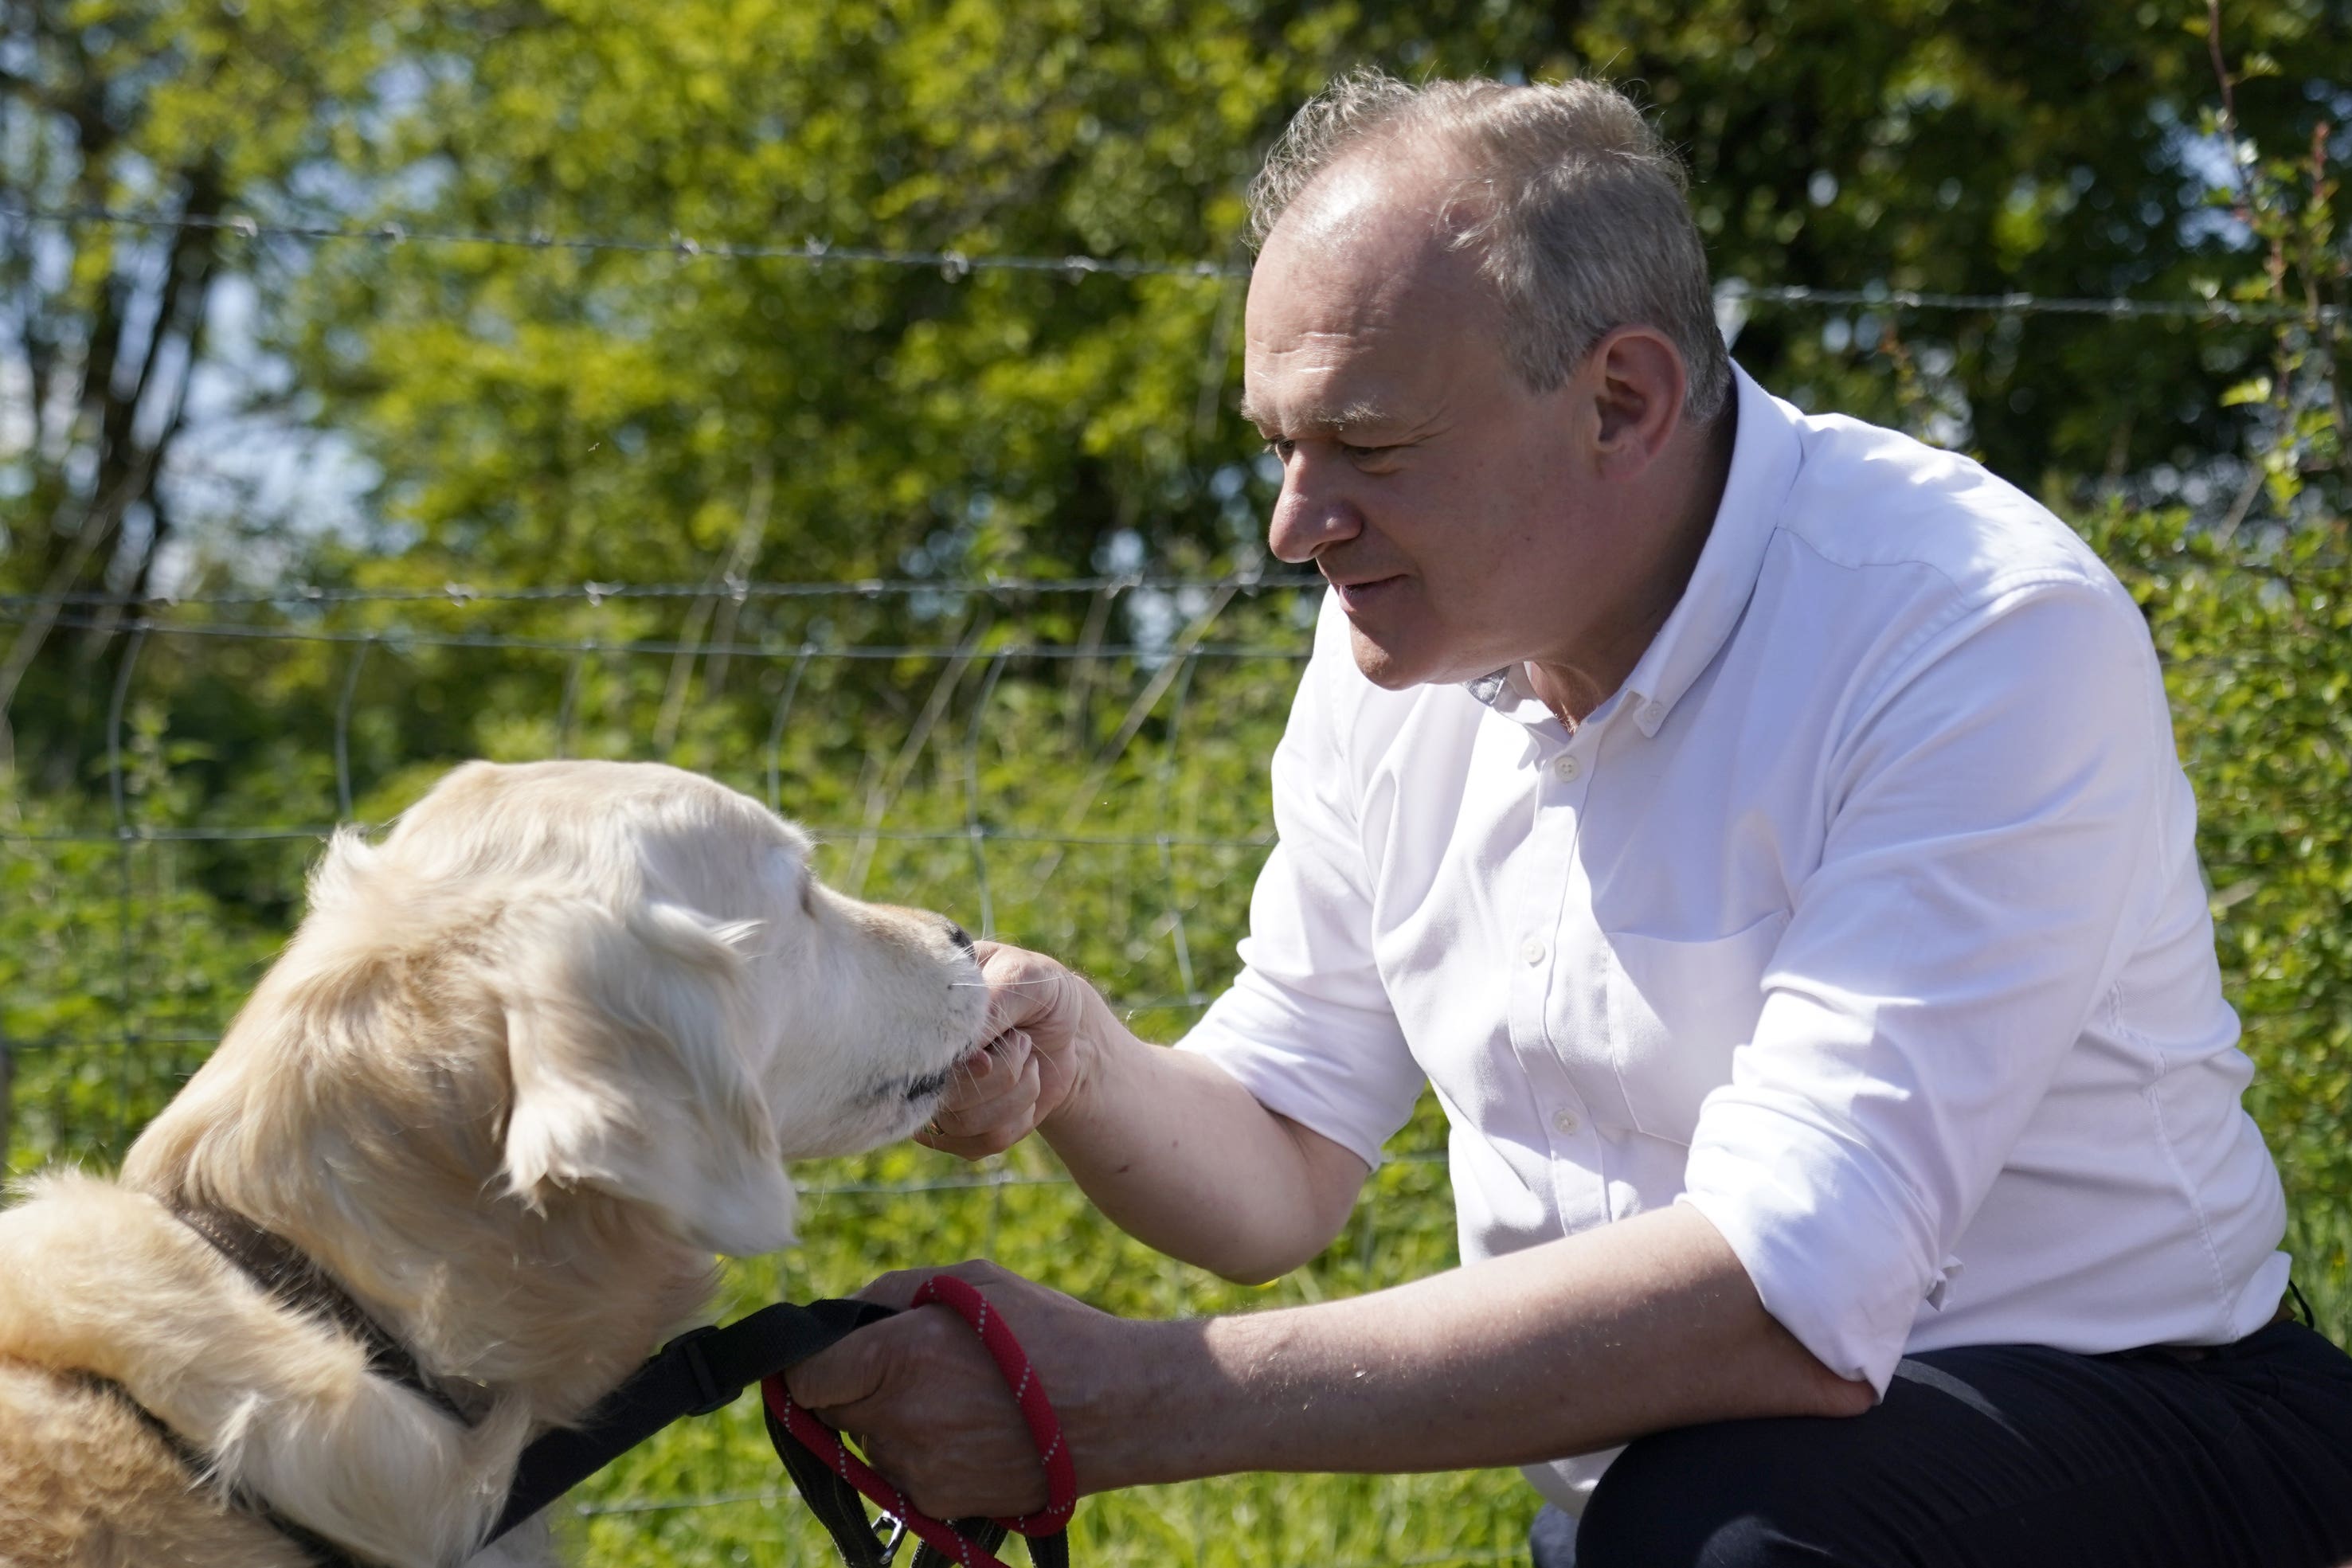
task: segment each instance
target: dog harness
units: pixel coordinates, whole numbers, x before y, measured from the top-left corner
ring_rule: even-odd
[[[1022,1518],[939,1521],[919,1512],[898,1489],[862,1462],[836,1431],[792,1401],[782,1374],[893,1310],[846,1299],[772,1304],[724,1327],[698,1327],[668,1343],[576,1425],[543,1433],[520,1454],[506,1506],[483,1544],[499,1539],[575,1486],[678,1419],[720,1410],[758,1382],[771,1440],[805,1502],[831,1537],[846,1568],[887,1568],[908,1534],[919,1542],[912,1568],[1006,1568],[993,1553],[1009,1531],[1027,1537],[1032,1568],[1067,1568],[1066,1526],[1076,1500],[1074,1467],[1049,1400],[1012,1333],[977,1289],[944,1273],[924,1283],[911,1304],[946,1304],[973,1328],[1014,1396],[1047,1476],[1047,1508]],[[425,1375],[412,1354],[298,1247],[235,1212],[184,1205],[173,1214],[279,1303],[327,1321],[363,1343],[372,1371],[408,1388],[469,1427],[480,1413],[473,1385],[448,1386]],[[230,1502],[283,1537],[319,1568],[373,1568],[347,1549],[278,1512],[264,1499],[239,1490]],[[87,1374],[82,1381],[129,1404],[194,1476],[205,1472],[206,1457],[116,1382]],[[861,1497],[883,1510],[880,1521],[868,1521]]]

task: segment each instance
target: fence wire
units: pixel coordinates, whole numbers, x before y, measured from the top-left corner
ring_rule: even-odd
[[[1165,277],[1222,282],[1248,277],[1249,266],[1209,258],[1157,260],[1076,254],[1050,256],[845,246],[810,236],[795,243],[750,243],[674,234],[660,238],[413,227],[396,221],[367,225],[269,221],[245,214],[148,212],[97,207],[0,206],[0,221],[79,227],[111,227],[147,231],[203,230],[305,244],[467,246],[530,250],[671,256],[682,261],[763,261],[936,269],[952,280],[989,270],[1057,275],[1066,278]],[[2346,307],[2231,299],[2038,295],[2029,291],[1956,292],[1873,287],[1855,288],[1724,281],[1723,296],[1750,304],[1912,311],[2174,320],[2218,324],[2308,320],[2334,324],[2346,319]]]

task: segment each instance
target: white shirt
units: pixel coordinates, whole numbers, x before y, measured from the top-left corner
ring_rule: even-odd
[[[1884,1390],[1904,1353],[1967,1343],[2030,1343],[2084,1352],[2237,1339],[2268,1322],[2286,1285],[2283,1198],[2273,1164],[2239,1098],[2252,1073],[2225,1000],[2158,664],[2134,601],[2071,529],[1977,464],[1851,419],[1802,415],[1739,373],[1736,449],[1724,499],[1686,591],[1621,690],[1571,734],[1512,675],[1383,693],[1357,673],[1338,605],[1328,602],[1272,775],[1278,843],[1256,884],[1242,974],[1182,1044],[1220,1062],[1265,1103],[1375,1163],[1427,1081],[1446,1113],[1463,1258],[1472,1262],[1681,1200],[1696,1206],[1735,1249],[1769,1311],[1831,1369]],[[1607,1455],[1528,1471],[1552,1500],[1577,1510]]]

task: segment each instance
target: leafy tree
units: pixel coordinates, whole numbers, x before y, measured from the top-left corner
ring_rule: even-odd
[[[2156,5],[1990,9],[1921,0],[1864,11],[1833,0],[1630,0],[1562,6],[860,3],[817,8],[718,0],[654,6],[604,0],[441,41],[369,147],[370,213],[417,227],[766,246],[815,239],[975,257],[1086,254],[1242,266],[1240,189],[1289,110],[1329,74],[1367,60],[1406,72],[1601,73],[1635,83],[1693,164],[1695,207],[1723,278],[1874,289],[2192,298],[2244,269],[2204,204],[2216,148],[2198,121],[2215,88],[2200,17]],[[732,560],[763,497],[750,567],[782,577],[918,570],[1078,570],[1130,532],[1160,560],[1248,559],[1263,496],[1244,466],[1253,440],[1228,411],[1236,283],[598,253],[361,247],[335,251],[289,311],[289,343],[338,427],[358,433],[385,468],[387,515],[418,529],[430,558],[562,575],[688,575]],[[2062,493],[2231,450],[2236,424],[2217,394],[2268,342],[2261,329],[1982,311],[1918,315],[1757,305],[1738,345],[1758,372],[1814,403],[1899,416],[1881,335],[1890,327],[1965,414],[1965,437],[2004,472]],[[2237,14],[2233,44],[2273,65],[2240,89],[2240,131],[2263,145],[2301,145],[2341,89],[2352,34],[2316,5],[2258,5]]]
[[[0,590],[39,597],[0,644],[0,727],[33,778],[52,787],[74,779],[87,756],[124,647],[118,612],[71,601],[76,595],[144,595],[178,552],[224,556],[244,541],[247,478],[214,461],[259,420],[281,424],[309,405],[307,393],[257,362],[233,321],[241,302],[278,298],[308,253],[250,244],[225,224],[297,212],[296,183],[331,162],[357,132],[350,112],[369,84],[379,55],[327,5],[180,4],[177,0],[9,0],[0,10],[0,181],[11,207],[85,212],[121,209],[169,220],[163,226],[0,220]]]

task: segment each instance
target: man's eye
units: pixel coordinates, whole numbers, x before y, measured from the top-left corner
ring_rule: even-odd
[[[1270,439],[1265,442],[1265,450],[1285,463],[1296,449],[1296,442],[1286,439]]]

